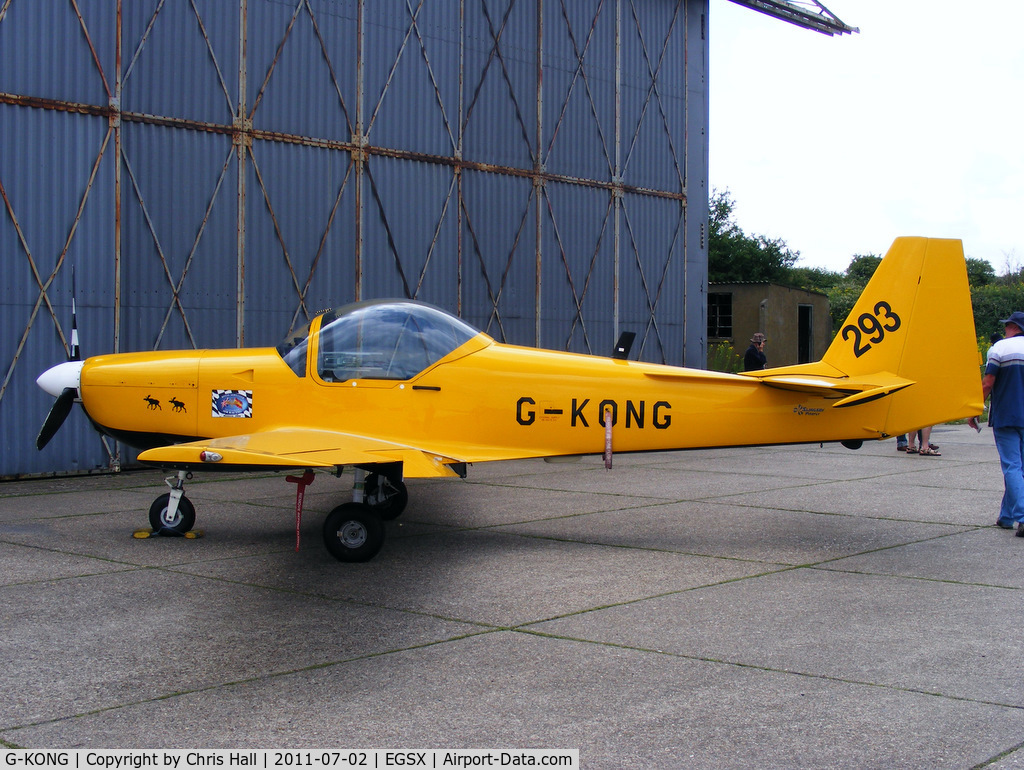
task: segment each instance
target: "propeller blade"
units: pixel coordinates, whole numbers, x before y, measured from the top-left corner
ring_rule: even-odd
[[[69,361],[81,361],[81,356],[79,346],[79,342],[77,324],[77,319],[76,296],[77,292],[76,287],[75,269],[72,265],[72,315],[71,336],[69,356]]]
[[[77,396],[77,388],[66,387],[59,395],[47,416],[37,438],[36,445],[39,450],[44,448],[60,428],[70,412]]]

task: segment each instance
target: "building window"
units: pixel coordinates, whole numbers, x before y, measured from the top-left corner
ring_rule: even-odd
[[[732,293],[708,293],[708,329],[707,334],[709,339],[733,338]]]

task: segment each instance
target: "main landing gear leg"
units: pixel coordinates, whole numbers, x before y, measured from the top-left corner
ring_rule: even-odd
[[[344,562],[364,562],[370,560],[380,551],[384,541],[385,531],[381,517],[365,499],[365,489],[367,478],[365,471],[357,468],[355,472],[355,479],[352,501],[338,506],[325,518],[323,533],[326,549],[337,559]]]
[[[176,536],[184,536],[192,530],[195,522],[195,509],[191,502],[184,494],[184,482],[192,477],[188,471],[179,471],[175,477],[170,477],[164,480],[172,491],[160,496],[151,505],[149,513],[149,520],[154,534]]]

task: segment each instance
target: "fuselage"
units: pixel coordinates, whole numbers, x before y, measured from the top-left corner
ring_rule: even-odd
[[[99,429],[139,448],[289,428],[305,428],[371,436],[469,461],[599,453],[604,450],[606,416],[611,423],[614,452],[630,452],[731,445],[754,445],[879,437],[871,428],[872,404],[849,410],[831,410],[827,398],[767,387],[748,377],[505,345],[480,333],[414,377],[400,380],[364,376],[332,382],[316,364],[319,357],[314,334],[303,367],[297,371],[273,348],[108,355],[87,359],[81,371],[80,397],[88,414]]]

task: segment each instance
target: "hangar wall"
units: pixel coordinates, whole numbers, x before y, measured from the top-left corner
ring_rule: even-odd
[[[358,299],[405,295],[450,309],[501,341],[607,355],[621,329],[639,332],[633,355],[645,360],[703,367],[705,355],[707,116],[707,0],[137,0],[10,1],[0,4],[0,337],[0,477],[106,469],[130,460],[130,452],[93,432],[79,409],[42,453],[33,442],[52,400],[33,384],[38,373],[67,356],[73,267],[83,356],[115,351],[272,345],[321,309]]]

